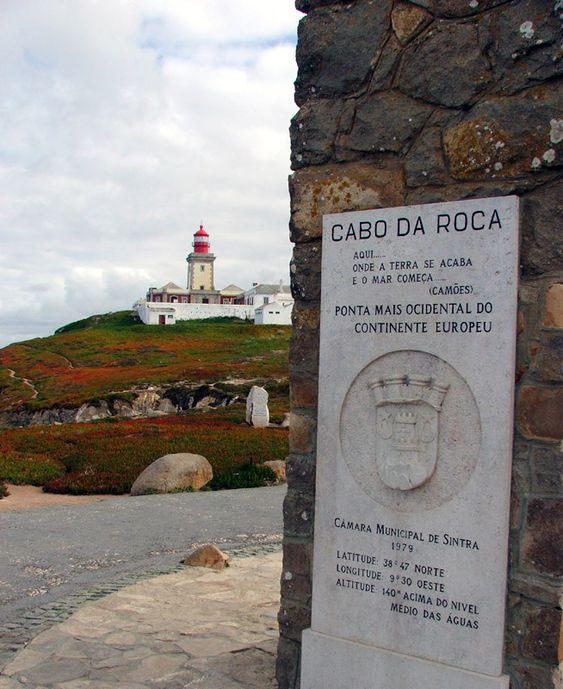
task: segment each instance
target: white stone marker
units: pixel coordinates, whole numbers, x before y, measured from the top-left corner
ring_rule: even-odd
[[[304,633],[301,689],[507,689],[508,679],[502,672],[514,386],[518,250],[518,197],[504,197],[336,214],[324,216],[317,469],[312,616],[312,627]]]
[[[257,386],[252,386],[247,398],[246,409],[246,422],[250,425],[261,428],[269,426],[268,392],[263,387]]]

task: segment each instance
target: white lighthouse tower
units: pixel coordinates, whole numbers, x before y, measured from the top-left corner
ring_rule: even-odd
[[[192,246],[194,250],[189,253],[186,259],[188,264],[187,279],[187,288],[189,292],[189,303],[210,304],[215,304],[220,303],[220,292],[215,290],[214,281],[214,267],[215,255],[210,252],[210,242],[209,235],[201,224],[199,230],[195,232]]]

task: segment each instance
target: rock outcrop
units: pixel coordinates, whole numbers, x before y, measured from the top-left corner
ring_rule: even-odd
[[[109,409],[109,404],[103,400],[98,403],[89,404],[85,404],[80,407],[76,413],[74,420],[77,423],[88,422],[108,417],[112,415]]]
[[[194,408],[215,408],[229,405],[239,400],[239,396],[211,385],[201,385],[195,386],[185,383],[178,383],[173,385],[134,389],[115,393],[105,399],[87,402],[77,407],[55,407],[36,411],[24,408],[0,412],[0,427],[16,427],[34,425],[47,425],[61,423],[77,423],[88,422],[111,417],[130,418],[138,418],[168,415]]]

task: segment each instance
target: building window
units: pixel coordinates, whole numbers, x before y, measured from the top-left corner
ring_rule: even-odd
[[[264,301],[263,302],[264,304],[268,304],[269,302],[269,297],[264,297]]]
[[[205,268],[205,266],[204,265],[200,265],[200,271],[203,272],[204,272]]]
[[[160,296],[156,296],[154,300],[156,301],[154,302],[161,302],[161,298]]]
[[[204,285],[200,285],[200,290],[204,290],[204,288],[205,290]]]
[[[182,303],[188,303],[188,298],[186,297],[182,297]]]

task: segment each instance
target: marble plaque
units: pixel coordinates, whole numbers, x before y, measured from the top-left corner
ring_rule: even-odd
[[[323,218],[323,240],[318,441],[312,617],[312,628],[304,634],[301,689],[327,689],[341,686],[336,679],[340,669],[354,662],[366,676],[351,686],[378,689],[404,689],[410,676],[421,679],[411,686],[501,689],[507,686],[502,667],[514,388],[518,252],[518,197],[503,197],[328,215]]]

